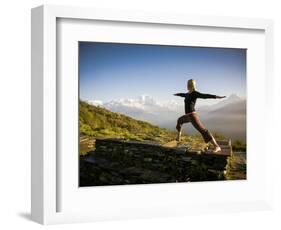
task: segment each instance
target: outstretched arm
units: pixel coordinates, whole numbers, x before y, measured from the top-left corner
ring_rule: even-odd
[[[186,95],[186,93],[177,93],[173,95],[176,96],[185,97]]]
[[[221,99],[226,98],[226,96],[216,96],[217,99]]]
[[[197,92],[196,96],[198,97],[196,98],[209,99],[221,99],[226,97],[224,96],[220,96],[209,94],[205,94],[198,92]]]

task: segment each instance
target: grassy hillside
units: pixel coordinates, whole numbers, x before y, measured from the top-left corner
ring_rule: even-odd
[[[80,102],[80,115],[79,119],[80,125],[80,134],[82,135],[98,137],[115,137],[128,139],[133,140],[142,140],[163,141],[167,141],[167,137],[171,138],[171,132],[165,129],[160,128],[151,124],[147,122],[136,120],[127,116],[117,113],[110,112],[110,111],[100,107],[90,105],[84,102]]]
[[[80,101],[80,113],[79,117],[80,131],[80,139],[93,139],[96,137],[123,138],[130,140],[147,141],[154,141],[160,143],[164,143],[176,139],[176,132],[156,126],[144,121],[137,120],[119,113],[115,113],[103,108],[87,104],[86,102]],[[191,147],[202,147],[204,144],[200,136],[183,136],[182,141],[186,143],[189,143]],[[83,154],[89,150],[87,141],[83,144],[80,140],[80,151]]]

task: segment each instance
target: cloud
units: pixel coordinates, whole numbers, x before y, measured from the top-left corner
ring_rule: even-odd
[[[161,111],[177,111],[179,107],[181,107],[184,105],[181,103],[179,103],[173,100],[167,101],[161,103],[156,101],[155,99],[148,95],[142,95],[138,97],[131,99],[124,99],[112,100],[107,102],[103,102],[99,100],[92,100],[86,101],[90,104],[104,107],[114,112],[126,113],[127,112],[138,112],[142,111],[148,113],[155,114],[153,113],[158,114],[160,110]]]
[[[103,104],[104,103],[100,100],[88,100],[87,103],[91,105],[98,106],[102,106]]]

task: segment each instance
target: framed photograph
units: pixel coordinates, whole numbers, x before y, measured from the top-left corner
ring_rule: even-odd
[[[58,6],[40,6],[32,10],[32,219],[43,224],[48,224],[117,219],[185,215],[190,213],[227,212],[271,209],[272,177],[270,163],[273,159],[270,142],[273,125],[267,111],[273,111],[275,103],[272,90],[274,82],[273,71],[273,25],[272,20],[223,17],[195,16],[126,11],[118,11]]]

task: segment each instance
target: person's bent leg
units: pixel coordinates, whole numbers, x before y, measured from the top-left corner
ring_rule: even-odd
[[[178,141],[179,142],[181,138],[181,133],[182,133],[181,129],[183,124],[189,122],[190,122],[190,120],[188,116],[189,115],[185,115],[181,116],[179,119],[178,117],[176,128],[178,132],[177,135],[176,141]]]
[[[176,128],[178,132],[177,133],[176,141],[178,141],[179,143],[181,136],[181,129],[183,122],[183,120],[181,116],[179,119],[178,117]]]

